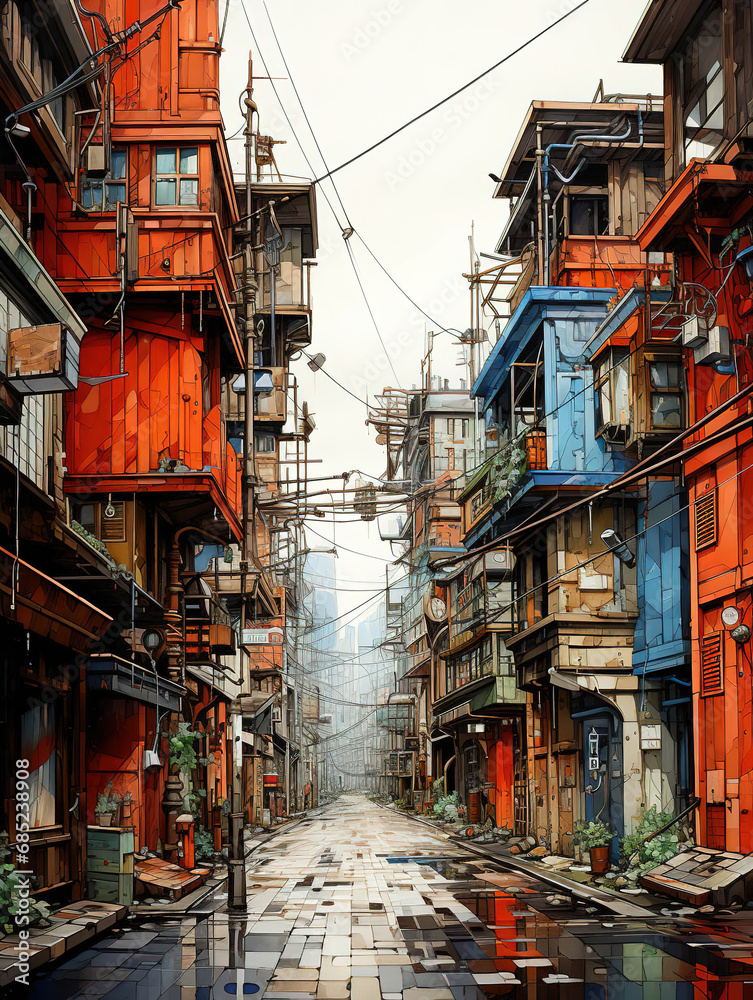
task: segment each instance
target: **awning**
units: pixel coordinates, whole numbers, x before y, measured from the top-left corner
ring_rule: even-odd
[[[94,656],[88,662],[86,670],[88,690],[104,692],[109,694],[133,699],[154,707],[158,705],[161,710],[176,711],[180,710],[181,698],[187,693],[184,687],[157,675],[153,670],[115,656]]]
[[[279,696],[277,692],[253,692],[242,696],[238,699],[241,707],[242,727],[245,731],[261,735],[272,736],[272,707]]]
[[[211,667],[205,667],[198,665],[187,664],[185,669],[188,674],[214,690],[220,696],[228,702],[234,700],[234,695],[224,688],[223,683],[228,683],[227,678],[219,668],[213,671]]]
[[[271,706],[274,701],[278,696],[277,692],[253,692],[241,695],[238,699],[242,716],[256,716]]]
[[[82,652],[102,635],[112,622],[112,618],[98,608],[53,579],[23,560],[16,560],[14,554],[0,547],[0,614],[31,632],[49,639],[67,648]],[[16,573],[15,608],[11,610],[13,588],[11,584],[15,565]]]

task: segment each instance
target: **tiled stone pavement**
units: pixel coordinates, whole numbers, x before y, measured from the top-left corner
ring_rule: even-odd
[[[734,998],[745,998],[753,980],[753,945],[747,913],[733,930],[673,916],[650,923],[622,921],[577,909],[532,877],[487,864],[451,845],[445,836],[356,796],[343,796],[337,803],[261,847],[250,859],[248,913],[239,918],[224,911],[226,900],[218,895],[213,917],[143,923],[109,936],[38,979],[24,995],[36,1000],[104,997],[108,1000],[209,1000],[253,995],[273,1000],[473,1000],[487,996],[605,1000],[697,1000],[698,996],[728,997],[726,983],[740,984]]]

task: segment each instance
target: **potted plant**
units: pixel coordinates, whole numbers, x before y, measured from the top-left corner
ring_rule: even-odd
[[[107,827],[111,826],[114,814],[117,809],[117,803],[111,800],[109,796],[103,793],[98,793],[97,802],[94,812],[100,826]]]
[[[130,792],[126,792],[121,801],[121,825],[126,826],[130,824],[132,816],[132,796]]]
[[[579,824],[576,830],[576,840],[583,850],[589,850],[592,875],[602,874],[608,870],[610,866],[609,856],[614,833],[607,825],[599,821],[592,821],[585,824]]]

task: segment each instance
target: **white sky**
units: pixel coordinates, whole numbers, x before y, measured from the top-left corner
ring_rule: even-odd
[[[461,274],[469,270],[469,232],[474,222],[476,250],[492,251],[507,215],[506,202],[492,200],[491,172],[499,174],[531,100],[590,101],[602,77],[607,92],[661,94],[660,69],[624,65],[618,61],[642,13],[645,0],[590,0],[586,7],[457,98],[334,177],[351,223],[396,280],[421,307],[444,326],[464,329],[470,324],[467,284]],[[471,4],[448,0],[267,0],[282,49],[329,167],[339,165],[483,71],[575,5],[571,0],[476,0]],[[318,191],[320,251],[314,272],[313,350],[325,353],[330,373],[361,398],[395,383],[360,294],[340,232],[321,192],[326,191],[342,222],[344,216],[328,181]],[[366,410],[321,374],[312,375],[303,359],[293,367],[317,424],[309,449],[311,477],[359,468],[375,476],[384,472],[385,454],[365,425]],[[403,387],[419,384],[426,321],[379,270],[355,235],[350,242],[367,294]],[[390,557],[388,544],[380,542],[376,522],[332,525],[330,517],[307,522],[314,530],[361,555],[341,551],[337,564],[340,613],[360,603],[385,582],[383,563],[369,556]],[[254,76],[266,75],[239,0],[231,0],[222,61],[223,114],[228,137],[242,125],[237,99],[246,84],[248,49],[254,49]],[[267,80],[256,80],[254,93],[262,131],[288,143],[275,149],[281,173],[312,176]],[[244,0],[261,52],[274,78],[286,76],[261,0]],[[316,175],[325,172],[288,79],[274,82]],[[434,372],[456,382],[466,374],[446,333],[435,344]],[[242,172],[243,136],[229,144],[235,170]],[[331,547],[311,531],[307,535],[310,548]]]

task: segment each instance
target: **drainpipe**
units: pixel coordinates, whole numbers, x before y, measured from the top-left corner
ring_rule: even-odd
[[[456,759],[457,754],[453,754],[444,765],[443,773],[444,791],[446,797],[447,795],[447,772],[449,767]]]

